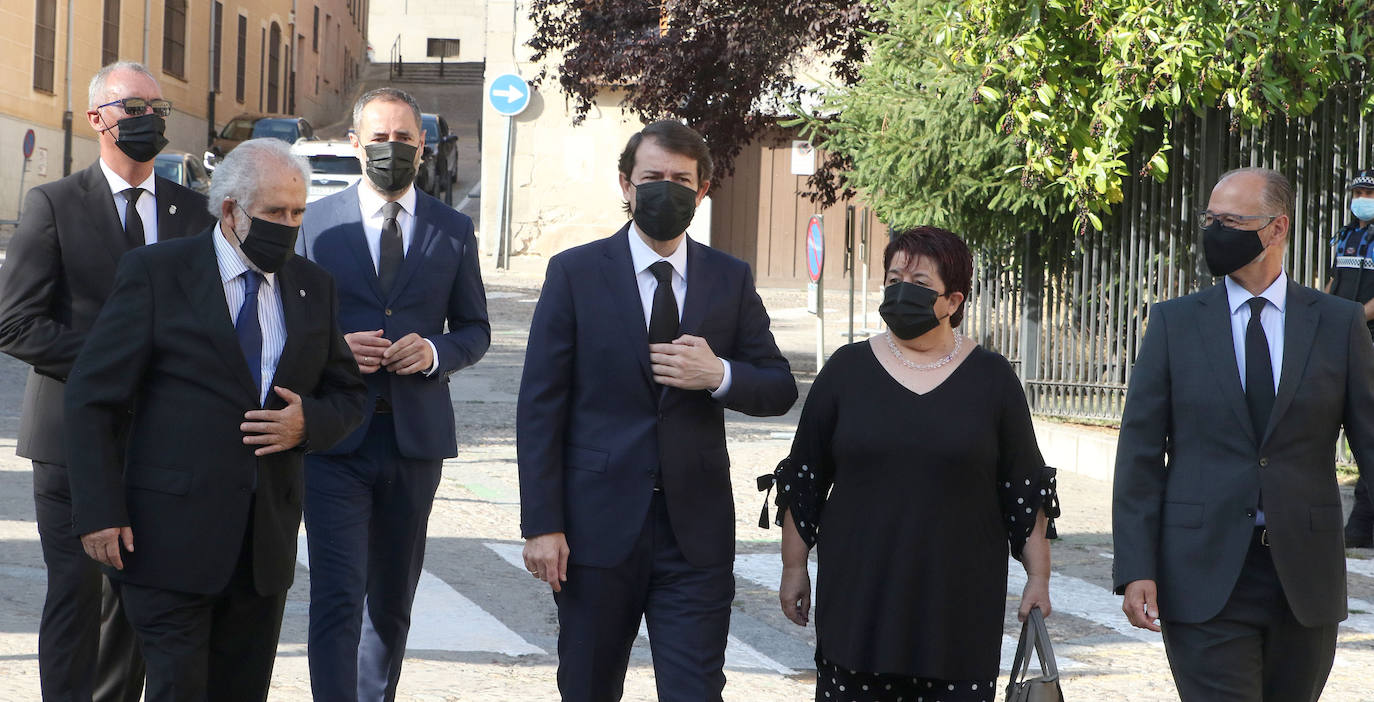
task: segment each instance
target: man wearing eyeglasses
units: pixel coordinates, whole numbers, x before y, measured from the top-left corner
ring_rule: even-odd
[[[1347,187],[1351,197],[1350,209],[1352,218],[1333,239],[1330,260],[1330,277],[1325,290],[1341,298],[1353,300],[1362,304],[1371,333],[1374,337],[1374,225],[1374,170],[1363,170],[1356,174]],[[1366,548],[1374,545],[1374,504],[1367,480],[1362,478],[1357,482],[1354,492],[1354,504],[1345,528],[1346,547]]]
[[[172,111],[153,76],[140,64],[123,62],[103,67],[90,81],[87,120],[99,144],[100,160],[83,171],[30,190],[0,273],[0,350],[31,365],[16,452],[32,461],[37,522],[47,573],[47,593],[39,630],[40,678],[43,700],[137,701],[143,688],[144,666],[135,636],[126,621],[117,595],[72,530],[73,517],[63,435],[63,396],[67,375],[113,285],[117,261],[128,249],[203,231],[213,223],[204,196],[154,175],[153,159],[166,143],[163,120]]]
[[[1342,427],[1362,472],[1374,463],[1374,357],[1362,306],[1290,281],[1283,268],[1294,206],[1293,189],[1285,177],[1268,169],[1244,168],[1222,175],[1200,217],[1207,267],[1224,281],[1204,291],[1154,305],[1130,380],[1118,444],[1113,495],[1114,585],[1131,624],[1161,633],[1182,702],[1317,701],[1333,664],[1338,623],[1348,616],[1341,502],[1335,475],[1334,446]]]

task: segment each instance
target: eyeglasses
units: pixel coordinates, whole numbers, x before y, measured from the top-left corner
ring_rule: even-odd
[[[1226,213],[1216,213],[1206,210],[1197,213],[1197,223],[1202,228],[1207,228],[1219,221],[1223,227],[1256,231],[1265,228],[1280,215],[1241,215]],[[1256,227],[1245,226],[1259,220],[1264,220],[1263,224]]]
[[[172,109],[172,104],[169,100],[159,99],[150,101],[142,98],[131,97],[112,101],[98,106],[96,109],[114,105],[120,105],[127,116],[135,116],[142,115],[147,109],[151,108],[154,114],[163,117],[169,116]]]

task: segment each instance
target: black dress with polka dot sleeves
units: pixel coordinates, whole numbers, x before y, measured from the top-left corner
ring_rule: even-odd
[[[921,395],[899,384],[883,367],[866,341],[838,349],[816,378],[805,403],[791,451],[765,483],[775,483],[778,525],[789,510],[805,543],[817,549],[818,569],[815,598],[819,657],[845,670],[899,675],[926,680],[986,682],[997,677],[1005,611],[1008,553],[1018,558],[1042,508],[1051,519],[1059,514],[1053,469],[1043,465],[1021,383],[1004,357],[976,346],[943,383]]]

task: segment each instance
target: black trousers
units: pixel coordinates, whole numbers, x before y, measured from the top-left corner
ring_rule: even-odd
[[[1164,644],[1182,702],[1315,702],[1320,696],[1333,663],[1338,624],[1305,627],[1296,620],[1286,600],[1267,546],[1261,544],[1257,528],[1244,565],[1230,598],[1216,617],[1204,623],[1162,622]]]
[[[37,523],[47,575],[46,595],[39,630],[39,663],[42,698],[46,702],[138,702],[143,690],[144,664],[135,634],[125,618],[117,588],[104,576],[98,563],[85,554],[78,535],[72,532],[72,509],[67,467],[34,460],[33,477]]]
[[[660,702],[719,702],[725,682],[723,667],[729,627],[730,607],[734,594],[734,576],[731,562],[707,568],[693,567],[683,556],[672,531],[662,493],[656,491],[640,535],[626,561],[608,569],[570,564],[562,592],[555,595],[560,623],[558,685],[564,702],[607,702],[621,699],[630,652],[643,618],[647,626]]]
[[[287,592],[264,595],[258,593],[253,581],[252,556],[252,512],[231,582],[218,594],[187,593],[125,583],[121,586],[126,612],[142,643],[147,669],[147,702],[249,702],[267,699]]]

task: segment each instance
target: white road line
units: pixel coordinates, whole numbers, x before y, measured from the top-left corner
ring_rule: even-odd
[[[1360,559],[1346,557],[1346,563],[1347,571],[1353,573],[1367,577],[1374,578],[1374,559]]]
[[[772,671],[782,675],[794,675],[796,671],[769,657],[733,635],[729,635],[727,640],[726,659],[726,667],[736,669],[760,669]],[[515,568],[525,571],[521,545],[488,542],[483,544]],[[648,637],[647,627],[642,619],[638,635],[647,641]]]
[[[1129,623],[1121,610],[1121,599],[1107,589],[1078,578],[1052,571],[1050,589],[1052,603],[1054,610],[1087,620],[1130,638],[1162,647],[1162,636],[1158,633],[1136,628]],[[1008,557],[1008,589],[1012,594],[1020,591],[1025,587],[1026,578],[1022,564]]]
[[[440,579],[426,571],[422,571],[412,611],[420,615],[413,617],[407,641],[407,650],[434,650],[468,652],[492,652],[510,656],[545,655],[546,651],[532,644]],[[302,531],[298,536],[298,561],[309,569],[306,534]]]

